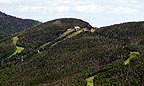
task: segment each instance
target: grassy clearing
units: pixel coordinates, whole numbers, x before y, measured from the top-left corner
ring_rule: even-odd
[[[92,29],[91,32],[93,33],[97,30],[94,29]]]
[[[37,49],[39,50],[49,45],[50,47],[51,48],[55,46],[59,43],[63,41],[76,36],[81,33],[85,31],[87,31],[87,29],[85,28],[81,29],[77,31],[74,30],[76,29],[70,29],[72,28],[68,29],[67,30],[67,31],[62,34],[53,41],[46,43],[39,47],[41,48]]]
[[[82,32],[83,32],[83,29],[80,30],[75,32],[73,32],[73,30],[70,30],[70,32],[67,31],[63,35],[63,37],[66,36],[63,40],[56,42],[50,46],[50,48],[65,40],[76,36]],[[70,32],[73,32],[73,33],[70,34]],[[70,35],[68,35],[69,33]],[[67,34],[68,36],[66,36]]]
[[[94,76],[93,76],[91,77],[90,77],[86,79],[87,85],[88,86],[94,86],[94,81],[93,83]]]
[[[49,43],[46,43],[41,46],[40,45],[40,49],[45,47],[51,44],[51,42],[47,42]]]
[[[68,29],[68,30],[58,37],[58,39],[60,39],[66,36],[75,31],[74,29]]]
[[[83,29],[82,29],[80,30],[79,30],[67,36],[64,40],[74,37],[83,32]]]
[[[55,40],[44,44],[42,46],[40,46],[40,49],[41,49],[49,45],[51,45],[50,47],[52,47],[58,44],[58,43],[60,43],[61,41],[57,41],[57,40],[59,40],[65,37],[71,33],[74,32],[74,29],[68,29],[67,31],[62,34],[57,38]],[[56,43],[55,41],[57,41]],[[54,43],[53,42],[54,42]],[[53,43],[53,44],[52,44]],[[51,44],[52,44],[52,45]]]
[[[13,42],[13,43],[16,47],[16,51],[7,58],[11,58],[11,57],[16,55],[17,54],[21,53],[24,49],[23,47],[16,46],[16,44],[19,38],[18,37],[14,37],[12,38]]]
[[[83,33],[83,29],[79,30],[75,32],[74,31],[76,30],[72,29],[69,29],[61,35],[53,41],[47,43],[42,45],[40,48],[40,49],[45,47],[49,45],[50,45],[50,49],[51,48],[55,46],[61,42],[65,40],[73,37],[81,33],[82,31]],[[59,41],[58,42],[58,40],[59,40]]]
[[[17,37],[13,37],[12,39],[13,41],[13,43],[16,47],[16,44],[19,38]]]
[[[55,46],[62,41],[59,41],[54,43],[49,47],[51,48]]]
[[[137,57],[137,56],[141,54],[138,52],[130,52],[130,57],[125,61],[124,62],[125,65],[129,64],[131,59],[133,59]]]
[[[87,28],[82,28],[84,29],[79,29],[81,30],[76,31],[73,29],[69,29],[58,37],[54,40],[50,42],[46,43],[39,47],[41,48],[37,49],[39,50],[49,45],[50,47],[51,48],[55,46],[61,42],[68,39],[76,36],[81,33],[88,30],[85,29]]]

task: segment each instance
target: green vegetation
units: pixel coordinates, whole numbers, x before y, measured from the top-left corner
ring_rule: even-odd
[[[89,86],[144,86],[143,79],[144,81],[144,30],[143,28],[144,22],[136,22],[119,24],[106,27],[99,28],[94,32],[87,31],[83,30],[73,31],[71,28],[74,26],[79,26],[83,29],[89,25],[88,23],[78,19],[65,18],[63,19],[58,19],[54,20],[44,23],[25,31],[18,33],[12,37],[5,38],[0,40],[0,49],[1,47],[0,54],[1,58],[0,59],[2,66],[0,70],[0,85],[5,86]],[[11,55],[16,51],[18,51],[16,55],[11,56],[11,58],[6,58]],[[18,47],[23,47],[26,49],[22,50],[18,49]],[[138,54],[139,58],[136,58]],[[129,65],[125,65],[124,62],[127,64]]]
[[[139,45],[135,44],[128,44],[124,46],[124,50],[125,49],[132,52],[139,51],[143,50],[144,48],[144,46],[140,44]]]
[[[0,41],[0,68],[4,65],[5,61],[4,63],[4,59],[13,53],[16,49],[15,45],[13,44],[11,39],[13,38],[11,37],[7,37],[1,40]]]
[[[16,47],[17,42],[19,38],[17,37],[13,37],[12,39],[13,41],[13,43]]]
[[[12,58],[11,57],[16,55],[17,54],[21,53],[24,49],[24,48],[16,46],[16,50],[13,54],[8,57],[8,58]]]
[[[64,40],[74,37],[83,32],[83,29],[81,29],[67,36]]]
[[[59,35],[61,36],[57,38],[59,39],[63,38],[72,33],[75,31],[72,27],[72,29],[70,28],[71,29],[66,29],[68,30],[61,35]]]
[[[40,24],[40,22],[34,20],[26,19],[17,18],[6,14],[1,12],[0,13],[1,17],[0,18],[0,39],[1,39],[8,35],[13,34],[17,32],[19,32],[29,28],[36,25]]]
[[[130,52],[130,54],[129,58],[125,61],[124,62],[125,66],[126,65],[130,63],[130,60],[135,59],[133,58],[139,57],[137,56],[141,54],[138,52]]]
[[[57,44],[72,37],[70,38],[77,36],[79,34],[83,32],[83,29],[80,29],[80,30],[74,32],[73,31],[70,31],[70,32],[64,32],[64,34],[61,35],[59,38],[65,37],[64,36],[66,36],[65,38],[63,38],[63,40],[58,41],[54,43],[50,46],[50,48],[56,46]],[[73,32],[72,34],[71,32]],[[67,36],[66,36],[67,35]],[[58,40],[59,40],[59,39]]]
[[[39,47],[41,48],[38,49],[42,49],[47,46],[53,47],[54,46],[61,42],[62,40],[63,39],[67,36],[71,34],[76,30],[73,29],[69,29],[63,33],[58,37],[54,40],[50,42],[46,43]]]
[[[88,86],[94,86],[94,85],[93,81],[94,77],[93,75],[92,77],[90,77],[86,79],[87,85]]]
[[[15,52],[8,57],[8,58],[12,58],[11,57],[16,55],[17,54],[21,53],[24,49],[23,47],[20,47],[16,45],[19,38],[17,37],[13,37],[12,41],[13,39],[13,43],[16,47],[16,48]]]

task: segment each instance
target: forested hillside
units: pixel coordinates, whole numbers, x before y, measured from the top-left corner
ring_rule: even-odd
[[[17,32],[24,31],[22,30],[27,29],[31,27],[40,23],[41,22],[29,19],[23,19],[14,17],[1,12],[0,10],[0,38],[2,38],[6,36],[6,35],[13,34]]]
[[[58,19],[47,22],[31,28],[31,29],[21,32],[3,39],[0,42],[0,46],[3,50],[0,51],[0,60],[1,64],[0,68],[0,85],[3,86],[94,86],[144,86],[143,79],[144,81],[144,22],[131,22],[118,24],[105,27],[97,28],[93,31],[86,27],[91,27],[91,25],[83,20],[70,18],[64,18],[62,19]],[[79,26],[81,29],[75,29],[74,26]],[[19,51],[18,47],[25,49],[23,50]],[[15,37],[17,39],[15,42]],[[17,51],[19,53],[14,53]]]

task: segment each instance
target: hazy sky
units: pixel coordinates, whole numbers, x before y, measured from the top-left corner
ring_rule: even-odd
[[[98,26],[97,27],[109,25],[117,23],[133,21],[144,21],[144,0],[0,0],[0,11],[4,12],[8,14],[22,18],[26,18],[35,19],[43,22],[58,18],[70,17],[75,18],[83,19],[83,20],[87,21],[94,26]]]

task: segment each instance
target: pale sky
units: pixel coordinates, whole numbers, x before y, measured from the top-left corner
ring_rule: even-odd
[[[78,18],[84,20],[88,22],[92,25],[97,27],[120,23],[134,21],[144,21],[144,0],[0,0],[0,11],[10,15],[15,16],[22,18],[33,19],[38,20],[44,22],[55,19],[60,18],[70,18],[70,17],[74,18]]]

